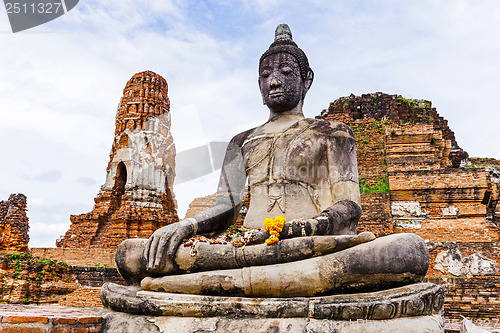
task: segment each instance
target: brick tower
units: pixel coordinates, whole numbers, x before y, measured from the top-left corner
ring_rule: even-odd
[[[172,187],[175,174],[175,148],[170,131],[170,107],[167,82],[164,78],[150,71],[136,73],[127,83],[117,111],[115,136],[110,155],[110,161],[107,168],[106,182],[101,188],[95,200],[94,209],[89,213],[71,216],[71,226],[62,239],[56,242],[58,247],[115,247],[126,238],[148,237],[157,229],[168,224],[178,221]]]

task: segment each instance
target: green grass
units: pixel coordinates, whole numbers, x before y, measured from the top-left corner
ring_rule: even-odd
[[[377,182],[376,184],[370,185],[365,179],[361,178],[359,180],[360,193],[390,193],[388,178],[387,176],[384,176],[376,178]]]

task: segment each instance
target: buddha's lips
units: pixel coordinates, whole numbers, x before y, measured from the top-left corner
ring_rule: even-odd
[[[284,95],[284,92],[272,92],[274,93],[269,93],[269,96],[273,98],[278,97],[280,97]]]

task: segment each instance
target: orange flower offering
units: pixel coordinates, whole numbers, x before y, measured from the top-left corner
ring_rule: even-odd
[[[266,244],[270,245],[275,243],[279,241],[279,237],[278,239],[279,234],[283,229],[284,225],[286,221],[286,218],[280,215],[279,215],[273,219],[271,218],[266,218],[264,222],[264,226],[266,230],[270,233],[270,237],[269,238],[265,240]]]

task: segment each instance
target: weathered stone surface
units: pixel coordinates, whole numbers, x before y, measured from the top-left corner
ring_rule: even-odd
[[[442,286],[426,283],[418,283],[402,287],[369,293],[343,294],[329,296],[311,297],[277,298],[255,298],[219,296],[209,296],[142,291],[137,287],[130,286],[126,287],[114,284],[104,284],[100,295],[104,305],[115,311],[154,316],[211,317],[225,316],[230,318],[239,317],[290,318],[297,317],[336,320],[380,320],[424,315],[441,314],[444,297]]]
[[[498,273],[498,266],[497,262],[480,254],[476,253],[472,255],[462,259],[466,273],[465,275],[469,276],[474,275],[490,275]]]
[[[443,319],[441,315],[433,315],[399,318],[387,320],[367,321],[363,320],[353,321],[322,320],[306,318],[274,318],[270,319],[254,318],[238,318],[218,317],[206,318],[169,316],[160,317],[135,316],[122,313],[111,312],[106,315],[106,323],[102,333],[120,333],[153,332],[171,333],[184,332],[218,332],[222,333],[231,332],[247,333],[262,332],[315,333],[392,333],[396,332],[415,333],[444,333]]]
[[[102,288],[101,296],[105,305],[119,311],[128,310],[136,315],[109,311],[105,315],[105,332],[121,333],[144,332],[281,332],[352,332],[366,333],[370,332],[441,333],[445,331],[442,314],[443,292],[442,287],[431,284],[416,284],[374,293],[338,295],[308,298],[252,298],[187,295],[140,291],[135,287],[126,287],[108,284]],[[128,307],[132,303],[133,308]]]
[[[11,194],[7,201],[0,201],[0,251],[11,252],[28,252],[28,247],[29,237],[28,233],[29,227],[29,221],[26,212],[27,199],[25,195],[21,194]]]
[[[180,324],[169,325],[164,329],[169,329],[167,330],[161,330],[153,321],[152,317],[140,316],[135,316],[124,313],[116,313],[108,312],[105,316],[105,323],[102,332],[105,333],[131,333],[144,332],[153,333],[168,332],[168,330],[171,332],[191,332],[188,330],[184,330]],[[197,331],[190,331],[195,332]]]
[[[236,247],[230,244],[213,244],[201,242],[188,246],[179,246],[175,258],[176,272],[179,273],[227,269],[255,266],[270,265],[301,260],[344,250],[351,247],[374,240],[375,236],[370,232],[364,232],[357,235],[333,235],[298,237],[283,240],[271,246],[264,243],[247,245],[242,247]],[[133,272],[140,272],[145,271],[145,260],[143,256],[145,240],[126,241],[118,247],[116,259],[122,275],[132,282],[140,282],[140,279],[133,279]],[[125,253],[136,253],[139,257],[129,258]]]
[[[243,247],[235,247],[229,244],[222,245],[202,243],[198,244],[198,251],[196,255],[191,255],[190,248],[184,247],[180,247],[176,255],[176,263],[179,267],[179,269],[190,272],[247,267],[256,266],[269,265],[296,261],[341,251],[354,246],[374,240],[375,236],[371,232],[367,232],[357,235],[335,235],[321,236],[299,237],[283,240],[272,246],[265,244],[250,245]]]
[[[71,216],[72,224],[64,237],[56,243],[58,247],[115,247],[127,238],[148,237],[157,229],[178,220],[172,188],[175,174],[175,148],[170,130],[170,106],[167,83],[164,78],[150,71],[145,71],[134,75],[127,83],[117,111],[116,120],[115,136],[111,151],[106,180],[95,200],[94,209],[90,213]]]
[[[343,125],[310,119],[301,119],[278,135],[272,132],[264,135],[255,130],[246,139],[242,146],[252,194],[252,199],[246,216],[243,225],[250,228],[262,228],[265,217],[283,215],[289,220],[296,218],[303,218],[308,219],[318,215],[339,200],[350,200],[356,203],[360,203],[355,153],[353,149],[354,141],[348,129]],[[325,151],[324,155],[317,152]]]
[[[393,201],[395,202],[391,202],[391,212],[394,218],[395,217],[425,217],[425,213],[423,213],[419,202],[401,202]]]
[[[448,249],[449,250],[438,253],[435,260],[434,268],[445,274],[451,274],[455,276],[465,276],[470,277],[474,275],[489,275],[498,273],[498,265],[496,261],[477,253],[471,255],[463,258],[461,253],[455,242],[446,242]]]
[[[439,271],[446,274],[451,274],[457,276],[463,275],[463,268],[462,257],[460,252],[457,248],[455,243],[447,242],[448,250],[438,253],[435,259],[435,263],[434,268]]]
[[[370,242],[358,245],[339,252],[304,260],[276,265],[257,266],[240,269],[233,269],[178,275],[173,275],[156,278],[145,277],[141,283],[141,287],[146,290],[185,293],[221,295],[225,294],[276,297],[307,296],[344,291],[367,290],[378,290],[403,285],[420,281],[425,276],[429,263],[427,248],[423,240],[418,236],[411,234],[394,234],[376,239]]]

